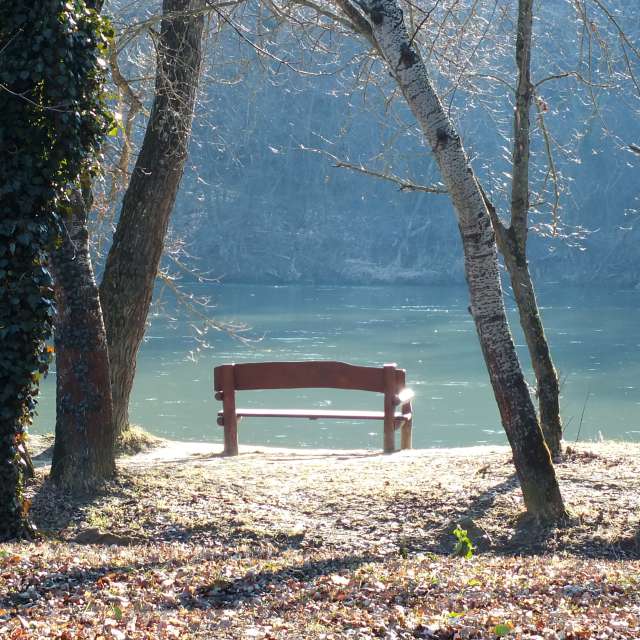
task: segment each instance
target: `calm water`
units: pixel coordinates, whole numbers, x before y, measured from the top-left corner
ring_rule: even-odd
[[[212,396],[212,368],[221,363],[268,360],[331,359],[375,366],[394,361],[407,370],[408,383],[415,391],[414,447],[433,447],[505,442],[471,319],[467,311],[467,294],[465,288],[407,287],[368,287],[214,285],[209,288],[217,303],[216,317],[240,320],[252,326],[254,336],[264,336],[249,347],[221,334],[207,336],[213,349],[202,351],[195,362],[187,357],[196,345],[188,322],[168,322],[166,317],[156,317],[140,354],[130,418],[155,434],[178,439],[222,442],[221,428],[216,426],[215,415],[220,405]],[[582,439],[613,438],[640,441],[640,292],[577,290],[549,285],[540,295],[546,327],[562,382],[563,415],[568,440]],[[240,424],[240,443],[299,447],[380,448],[382,423],[262,419],[245,419]],[[383,409],[380,394],[325,390],[240,393],[239,405]],[[43,387],[36,432],[54,430],[55,376],[51,374]],[[512,311],[511,318],[522,361],[528,365],[528,355]]]

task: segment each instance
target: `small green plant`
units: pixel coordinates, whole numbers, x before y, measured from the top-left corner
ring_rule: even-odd
[[[103,530],[108,528],[110,524],[110,519],[104,514],[95,509],[91,509],[87,515],[86,520],[87,524],[91,527],[96,528]]]
[[[466,558],[472,558],[475,548],[470,538],[469,538],[467,530],[462,529],[458,524],[452,533],[455,537],[457,541],[453,551],[454,555]]]
[[[503,623],[495,626],[494,631],[495,635],[500,638],[509,635],[513,630],[513,626],[509,623]]]

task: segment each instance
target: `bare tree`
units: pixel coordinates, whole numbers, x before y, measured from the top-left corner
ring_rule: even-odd
[[[558,378],[542,323],[527,259],[527,238],[529,229],[530,189],[529,171],[530,155],[530,112],[534,91],[530,75],[533,21],[533,0],[519,0],[516,40],[516,61],[518,78],[515,96],[511,188],[511,223],[509,227],[505,227],[491,202],[486,202],[492,220],[498,247],[504,259],[510,278],[512,288],[536,380],[540,423],[547,444],[554,459],[559,458],[561,454],[562,424],[560,415],[559,386]]]
[[[337,0],[338,5],[360,34],[366,37],[383,59],[417,120],[440,168],[441,176],[455,207],[465,258],[465,272],[470,294],[470,312],[474,320],[503,424],[513,451],[514,462],[528,512],[540,520],[553,520],[564,517],[566,513],[551,461],[519,363],[505,313],[499,274],[496,242],[486,203],[459,136],[430,79],[427,70],[406,29],[403,12],[394,0],[376,0],[354,4],[347,0]]]
[[[560,215],[562,206],[561,195],[566,199],[569,181],[563,171],[570,163],[580,161],[575,146],[581,137],[579,128],[589,126],[590,118],[585,114],[575,122],[563,122],[562,132],[547,123],[554,115],[539,92],[554,82],[553,96],[575,93],[576,84],[587,106],[598,114],[597,91],[614,89],[613,55],[606,43],[620,40],[620,48],[628,47],[628,55],[621,54],[618,63],[633,82],[634,74],[629,58],[636,55],[636,49],[625,32],[604,36],[602,24],[597,24],[585,5],[590,4],[617,28],[622,30],[604,1],[592,0],[550,6],[538,22],[539,42],[543,41],[548,49],[538,55],[536,84],[531,77],[531,62],[533,19],[532,3],[518,3],[513,21],[513,3],[481,0],[473,3],[446,1],[431,3],[407,3],[405,16],[413,42],[421,48],[440,76],[440,95],[451,110],[454,103],[467,122],[474,117],[496,126],[496,137],[503,137],[510,150],[485,149],[476,143],[481,136],[473,136],[476,159],[474,165],[484,166],[478,179],[495,229],[498,248],[504,257],[535,377],[540,421],[546,441],[554,458],[561,456],[562,427],[559,383],[544,329],[528,262],[528,237],[532,215],[548,208],[551,219],[550,224],[531,225],[569,243],[577,233],[568,230]],[[427,190],[403,178],[344,161],[334,156],[335,165],[393,181],[403,190]],[[550,21],[566,20],[566,29],[576,32],[560,44],[553,42],[558,30],[548,33]],[[517,81],[513,87],[509,57],[515,39]],[[504,223],[498,211],[508,202],[510,220]],[[585,54],[579,53],[581,24],[583,33]],[[553,55],[572,48],[576,49],[573,56]],[[537,148],[532,152],[532,131],[537,135]],[[534,104],[536,108],[535,122],[531,121],[530,112]],[[510,170],[500,171],[498,166],[506,161]]]
[[[135,373],[137,351],[143,336],[170,215],[172,211],[186,159],[202,58],[203,14],[204,0],[163,0],[163,16],[157,48],[157,69],[154,101],[141,150],[122,204],[122,209],[100,287],[100,294],[108,341],[116,434],[121,434],[128,426],[128,404]]]

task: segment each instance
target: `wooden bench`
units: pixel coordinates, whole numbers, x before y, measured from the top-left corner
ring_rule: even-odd
[[[238,455],[238,442],[237,425],[242,417],[328,419],[368,420],[382,420],[384,425],[383,436],[383,447],[385,454],[395,451],[395,430],[401,429],[401,449],[411,449],[413,391],[405,387],[405,370],[397,368],[396,364],[386,364],[382,367],[368,367],[328,361],[308,361],[304,362],[271,362],[221,365],[214,369],[214,386],[216,399],[222,401],[224,407],[218,413],[217,423],[224,428],[224,454],[230,456]],[[326,388],[370,391],[384,394],[384,411],[342,411],[318,409],[262,409],[236,408],[236,391],[274,389],[293,389],[298,388]]]

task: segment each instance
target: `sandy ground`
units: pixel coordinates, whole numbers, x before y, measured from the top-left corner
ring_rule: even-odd
[[[507,447],[489,446],[443,449],[418,449],[385,455],[375,451],[290,449],[242,445],[238,458],[222,457],[220,444],[166,441],[150,452],[119,458],[119,490],[111,496],[108,491],[92,503],[90,514],[110,505],[115,515],[115,505],[127,495],[134,511],[145,515],[135,518],[140,539],[164,538],[188,540],[206,535],[207,523],[215,522],[218,539],[255,538],[255,531],[270,531],[274,536],[304,533],[304,544],[373,546],[384,555],[392,550],[449,552],[456,541],[450,534],[457,523],[472,532],[479,550],[504,553],[564,551],[592,557],[637,557],[639,548],[640,514],[640,444],[610,442],[570,445],[564,461],[556,466],[562,492],[573,518],[564,528],[528,535],[522,522],[523,502]],[[34,488],[34,518],[42,512],[42,526],[48,528],[53,489],[35,483]],[[175,509],[189,526],[176,522],[173,529],[153,516],[159,511],[150,504],[161,500],[167,510]],[[72,536],[92,519],[80,508],[62,529],[64,536]],[[112,516],[97,518],[115,532],[130,528],[130,519]],[[45,474],[47,460],[36,457]],[[57,528],[68,514],[54,518]]]

